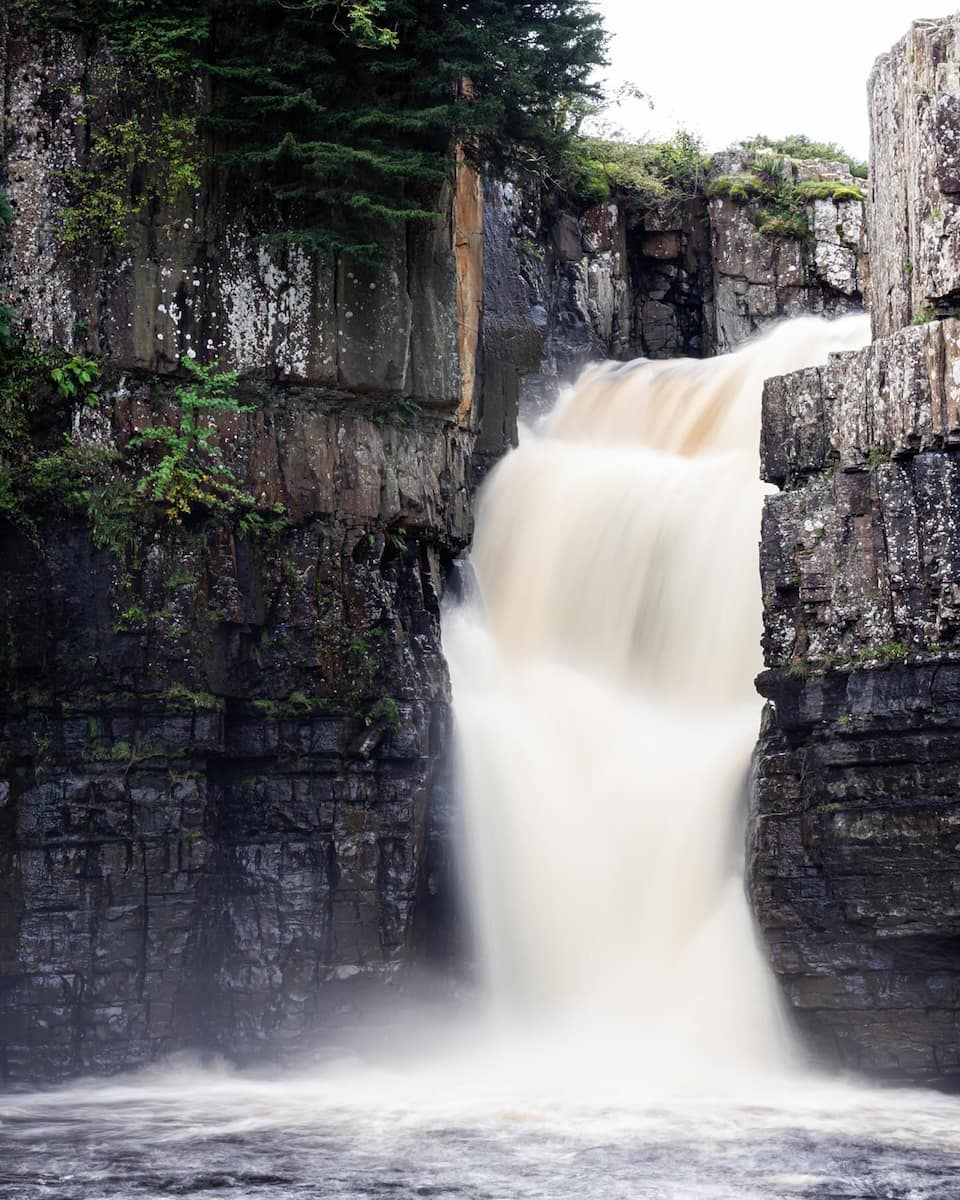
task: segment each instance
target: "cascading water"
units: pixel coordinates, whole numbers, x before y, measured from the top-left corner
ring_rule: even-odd
[[[742,888],[741,799],[759,711],[751,682],[759,661],[757,446],[761,381],[865,340],[865,322],[801,320],[722,360],[601,365],[588,373],[539,432],[530,432],[487,482],[480,507],[475,548],[476,595],[445,614],[444,638],[454,680],[472,903],[493,1018],[405,1029],[394,1053],[347,1054],[274,1077],[174,1063],[112,1081],[81,1081],[56,1091],[0,1097],[0,1194],[13,1200],[158,1200],[170,1196],[352,1200],[378,1195],[485,1200],[832,1200],[839,1196],[934,1200],[957,1196],[960,1150],[956,1100],[920,1092],[887,1092],[818,1076],[796,1061],[779,1022],[772,984],[757,952]]]
[[[644,1077],[678,1083],[782,1069],[789,1055],[770,978],[755,943],[743,891],[741,800],[758,720],[761,616],[757,560],[762,485],[758,481],[760,394],[765,376],[825,361],[829,352],[859,346],[869,337],[865,317],[829,323],[808,318],[787,324],[725,359],[606,364],[589,369],[540,431],[530,432],[490,478],[480,502],[473,556],[477,595],[447,615],[444,639],[453,677],[470,851],[470,891],[492,1000],[501,1012],[567,1027],[572,1044],[617,1058],[635,1054]]]

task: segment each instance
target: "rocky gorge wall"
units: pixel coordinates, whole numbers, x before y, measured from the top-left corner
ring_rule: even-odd
[[[870,81],[872,141],[868,242],[871,248],[870,304],[876,340],[864,351],[834,357],[828,366],[769,381],[763,398],[763,477],[784,489],[765,503],[761,553],[767,669],[757,682],[768,703],[756,760],[747,870],[753,904],[772,962],[798,1023],[827,1059],[883,1077],[955,1088],[960,1082],[960,912],[958,908],[960,801],[960,546],[957,523],[960,481],[960,324],[951,313],[959,195],[951,166],[960,133],[957,42],[957,18],[919,23],[875,68]]]
[[[169,203],[132,192],[122,238],[64,240],[70,180],[92,175],[95,135],[136,109],[139,97],[114,95],[114,113],[98,107],[92,84],[104,67],[99,49],[65,34],[36,43],[6,27],[3,42],[3,181],[15,215],[1,235],[0,282],[42,373],[26,419],[30,453],[60,464],[45,509],[19,521],[14,497],[0,489],[0,1081],[16,1083],[136,1065],[183,1046],[220,1047],[235,1055],[299,1043],[306,1033],[348,1023],[386,988],[402,989],[412,963],[455,941],[444,765],[450,743],[449,681],[439,642],[439,605],[451,563],[470,540],[473,484],[515,439],[520,405],[534,408],[588,358],[708,354],[731,347],[777,314],[858,307],[862,273],[860,201],[810,201],[811,237],[790,245],[757,232],[752,205],[700,195],[639,212],[623,201],[554,207],[462,168],[437,223],[385,237],[385,261],[376,267],[259,238],[274,217],[207,167],[198,187]],[[212,446],[262,520],[254,527],[201,507],[178,517],[146,503],[121,520],[108,498],[132,486],[124,465],[144,432],[174,420],[176,392],[188,379],[181,362],[214,361],[239,373],[239,410],[217,416]],[[64,403],[51,386],[46,351],[99,362],[94,403]],[[108,472],[91,508],[84,462]],[[16,414],[5,398],[4,433]]]
[[[38,45],[8,32],[4,45],[4,171],[14,217],[3,240],[2,282],[26,340],[12,371],[36,370],[37,395],[25,398],[31,455],[65,473],[45,512],[18,514],[7,492],[0,537],[3,648],[0,654],[0,1079],[14,1082],[131,1066],[184,1046],[224,1047],[239,1055],[345,1021],[443,935],[446,859],[443,764],[449,739],[449,681],[439,642],[439,604],[449,566],[470,538],[475,365],[482,280],[479,180],[465,168],[435,227],[396,234],[378,267],[260,242],[258,230],[270,218],[210,172],[196,191],[169,206],[141,206],[118,242],[64,243],[63,214],[71,172],[86,172],[98,119],[86,90],[102,65],[83,39],[59,34]],[[205,461],[251,499],[259,525],[189,504],[187,513],[138,500],[132,514],[111,504],[111,492],[137,500],[125,468],[144,430],[176,428],[175,389],[185,383],[181,359],[214,361],[239,373],[239,410],[221,414]],[[51,344],[103,365],[92,404],[63,405],[42,357]],[[84,508],[87,462],[113,474]],[[14,442],[7,465],[35,475],[16,460],[27,444]],[[5,431],[15,430],[14,411],[5,400]]]
[[[517,413],[540,411],[585,362],[601,358],[705,356],[730,350],[776,319],[812,312],[833,316],[862,309],[867,267],[864,204],[856,198],[811,198],[804,206],[807,234],[802,237],[771,236],[757,228],[759,201],[709,195],[711,180],[750,173],[750,156],[732,152],[714,156],[709,174],[696,194],[640,207],[624,198],[586,206],[551,207],[515,185],[493,182],[486,184],[484,212],[485,251],[481,413],[477,457],[480,474],[516,439]],[[814,160],[787,168],[798,180],[842,184],[855,196],[857,183],[844,164]]]

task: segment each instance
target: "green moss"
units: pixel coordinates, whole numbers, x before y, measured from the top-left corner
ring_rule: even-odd
[[[188,571],[183,568],[182,564],[176,564],[169,573],[165,581],[166,588],[170,590],[177,590],[182,587],[194,582],[194,576]]]
[[[326,697],[314,696],[308,696],[301,691],[294,691],[279,706],[280,711],[283,715],[293,717],[306,717],[327,708],[329,702]]]
[[[81,757],[85,763],[110,762],[123,765],[125,776],[137,766],[152,759],[164,757],[164,749],[161,743],[154,739],[136,740],[132,743],[122,739],[111,744],[95,743],[87,747]]]
[[[902,662],[909,655],[909,648],[901,643],[892,642],[864,648],[857,652],[853,661],[853,665],[866,665],[874,663],[880,663],[886,665]]]
[[[813,805],[812,810],[819,813],[828,814],[834,814],[853,809],[866,807],[870,804],[870,800],[866,797],[858,798],[851,797],[841,801],[830,801]]]
[[[171,686],[163,695],[163,699],[166,706],[177,711],[198,712],[202,711],[219,712],[224,709],[224,700],[206,692],[192,691],[184,685],[177,683]]]
[[[805,180],[797,184],[797,188],[806,199],[829,199],[836,202],[853,201],[864,202],[865,194],[860,188],[840,182],[825,180]]]
[[[765,194],[764,184],[759,177],[749,172],[744,173],[721,175],[710,181],[706,189],[706,196],[711,199],[721,197],[728,198],[740,203],[745,203],[752,199]]]
[[[805,214],[793,213],[780,213],[775,211],[762,209],[756,213],[756,224],[759,232],[766,236],[773,238],[796,239],[804,239],[809,233],[809,223]]]

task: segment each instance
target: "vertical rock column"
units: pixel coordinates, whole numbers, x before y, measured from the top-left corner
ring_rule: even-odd
[[[873,202],[867,208],[874,343],[863,351],[834,357],[828,366],[769,381],[764,395],[762,461],[764,478],[783,489],[765,503],[761,555],[767,669],[757,683],[768,702],[758,749],[749,830],[748,885],[769,956],[800,1027],[827,1059],[889,1079],[956,1087],[960,1080],[960,322],[949,317],[960,282],[960,214],[955,162],[960,140],[960,21],[918,22],[904,40],[878,61],[870,82]]]

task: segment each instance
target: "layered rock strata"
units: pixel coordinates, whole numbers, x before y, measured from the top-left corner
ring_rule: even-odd
[[[804,205],[807,237],[772,236],[757,227],[758,204],[720,197],[708,201],[704,192],[656,205],[638,206],[622,198],[580,209],[572,206],[545,208],[539,199],[513,184],[487,183],[484,208],[485,274],[482,349],[483,390],[477,465],[481,474],[515,439],[518,412],[535,415],[552,401],[560,384],[573,378],[583,363],[600,358],[703,356],[728,351],[777,319],[811,312],[834,316],[861,309],[867,274],[863,205],[856,197],[811,199]],[[859,184],[843,165],[818,160],[786,167],[801,181],[835,182],[854,194]],[[710,178],[726,173],[747,173],[749,159],[742,154],[716,155]]]
[[[898,270],[902,230],[892,233],[893,207],[920,220],[944,199],[920,127],[948,141],[960,131],[942,94],[938,124],[927,123],[930,98],[911,88],[935,67],[942,84],[956,71],[956,20],[920,24],[878,64],[872,79],[874,205],[868,208],[873,314],[880,337],[864,351],[835,357],[827,367],[768,381],[763,403],[763,476],[784,490],[766,501],[761,553],[767,669],[757,683],[768,704],[757,754],[747,880],[772,963],[798,1022],[826,1058],[886,1078],[955,1087],[960,1083],[960,852],[960,409],[960,322],[949,318],[906,325],[919,304],[947,297],[952,236],[940,241],[940,255],[916,256],[916,290]]]
[[[439,642],[439,603],[446,567],[469,536],[468,435],[451,423],[423,421],[400,431],[348,412],[329,411],[308,395],[267,409],[231,433],[235,458],[255,481],[290,503],[291,526],[266,539],[244,538],[211,523],[144,536],[141,552],[123,559],[94,545],[85,522],[48,522],[39,545],[6,530],[0,548],[0,589],[4,598],[0,892],[0,1069],[5,1079],[19,1080],[134,1065],[185,1045],[224,1048],[234,1055],[326,1026],[396,977],[413,952],[420,906],[443,863],[433,844],[433,785],[449,732],[449,685]],[[117,406],[115,428],[137,428],[136,397]]]
[[[89,145],[108,115],[84,93],[102,65],[84,40],[61,35],[35,45],[9,32],[4,45],[5,184],[15,215],[2,244],[5,300],[18,314],[25,363],[48,392],[25,416],[33,455],[56,453],[69,433],[74,464],[109,463],[129,481],[131,440],[156,427],[177,428],[173,391],[188,378],[181,361],[213,361],[239,372],[241,411],[220,415],[206,459],[255,502],[256,520],[245,525],[196,503],[179,510],[143,501],[136,513],[84,511],[77,478],[65,476],[63,504],[14,519],[18,497],[6,494],[0,530],[0,1081],[19,1082],[136,1065],[185,1046],[249,1053],[340,1023],[402,976],[418,950],[441,940],[449,892],[444,763],[449,741],[449,683],[439,641],[439,604],[449,566],[471,536],[470,481],[482,273],[479,180],[465,166],[437,224],[387,238],[380,267],[264,243],[259,236],[274,218],[209,171],[198,191],[170,205],[143,205],[117,241],[63,239],[70,173],[89,171]],[[64,407],[44,369],[29,365],[52,345],[102,365],[94,403]]]

